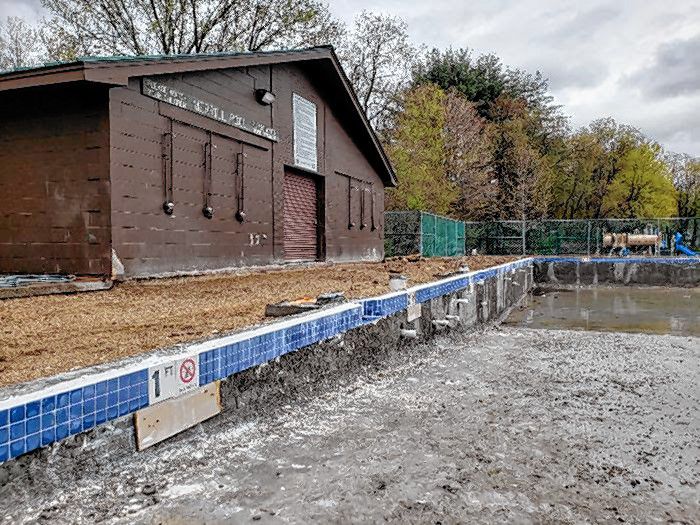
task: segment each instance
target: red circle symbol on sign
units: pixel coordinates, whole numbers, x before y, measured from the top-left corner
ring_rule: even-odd
[[[195,375],[196,367],[195,362],[191,359],[185,359],[180,366],[179,373],[181,381],[185,383],[189,383],[194,379]]]

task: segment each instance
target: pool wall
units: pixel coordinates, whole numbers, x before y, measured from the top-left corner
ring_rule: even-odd
[[[297,383],[332,381],[341,372],[393,350],[402,351],[430,338],[437,332],[467,331],[478,325],[497,320],[524,297],[533,285],[533,259],[524,259],[479,271],[456,274],[437,281],[382,296],[369,298],[268,324],[209,340],[156,351],[116,362],[79,370],[10,387],[0,390],[0,463],[0,483],[16,475],[26,475],[27,468],[39,468],[67,456],[73,469],[73,458],[80,458],[79,465],[96,455],[109,455],[135,454],[134,413],[163,401],[154,398],[151,372],[159,366],[189,362],[196,371],[194,383],[198,388],[219,381],[223,412],[237,410],[255,415],[257,409],[299,387]],[[275,379],[268,380],[273,370]]]
[[[678,257],[638,258],[602,257],[598,258],[580,257],[539,257],[534,260],[534,278],[537,285],[570,286],[621,285],[692,287],[700,286],[700,257]]]

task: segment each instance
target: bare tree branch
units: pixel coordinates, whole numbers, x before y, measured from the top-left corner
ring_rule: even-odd
[[[385,127],[392,112],[398,110],[400,94],[408,85],[414,53],[414,49],[409,42],[405,23],[399,18],[363,11],[355,20],[354,26],[349,38],[344,40],[339,49],[339,55],[364,109],[373,125],[380,130]]]
[[[326,6],[318,0],[43,0],[43,5],[53,16],[52,26],[95,54],[166,54],[199,53],[207,51],[254,51],[272,48],[293,48],[322,43],[333,43],[342,31],[342,26],[332,18]]]

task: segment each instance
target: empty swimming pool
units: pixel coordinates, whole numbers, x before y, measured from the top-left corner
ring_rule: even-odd
[[[700,288],[646,287],[597,287],[593,288],[537,288],[524,304],[512,312],[504,324],[534,328],[587,330],[700,336]]]

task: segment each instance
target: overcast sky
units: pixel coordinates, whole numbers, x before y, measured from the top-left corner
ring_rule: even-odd
[[[415,43],[438,47],[469,47],[478,52],[495,52],[506,64],[532,71],[539,69],[550,79],[552,93],[576,126],[584,125],[596,118],[610,115],[621,122],[632,124],[671,150],[700,156],[700,0],[351,0],[330,0],[331,10],[348,24],[363,8],[401,16],[407,23],[410,36]],[[23,16],[31,20],[39,16],[40,0],[0,0],[0,14]]]

